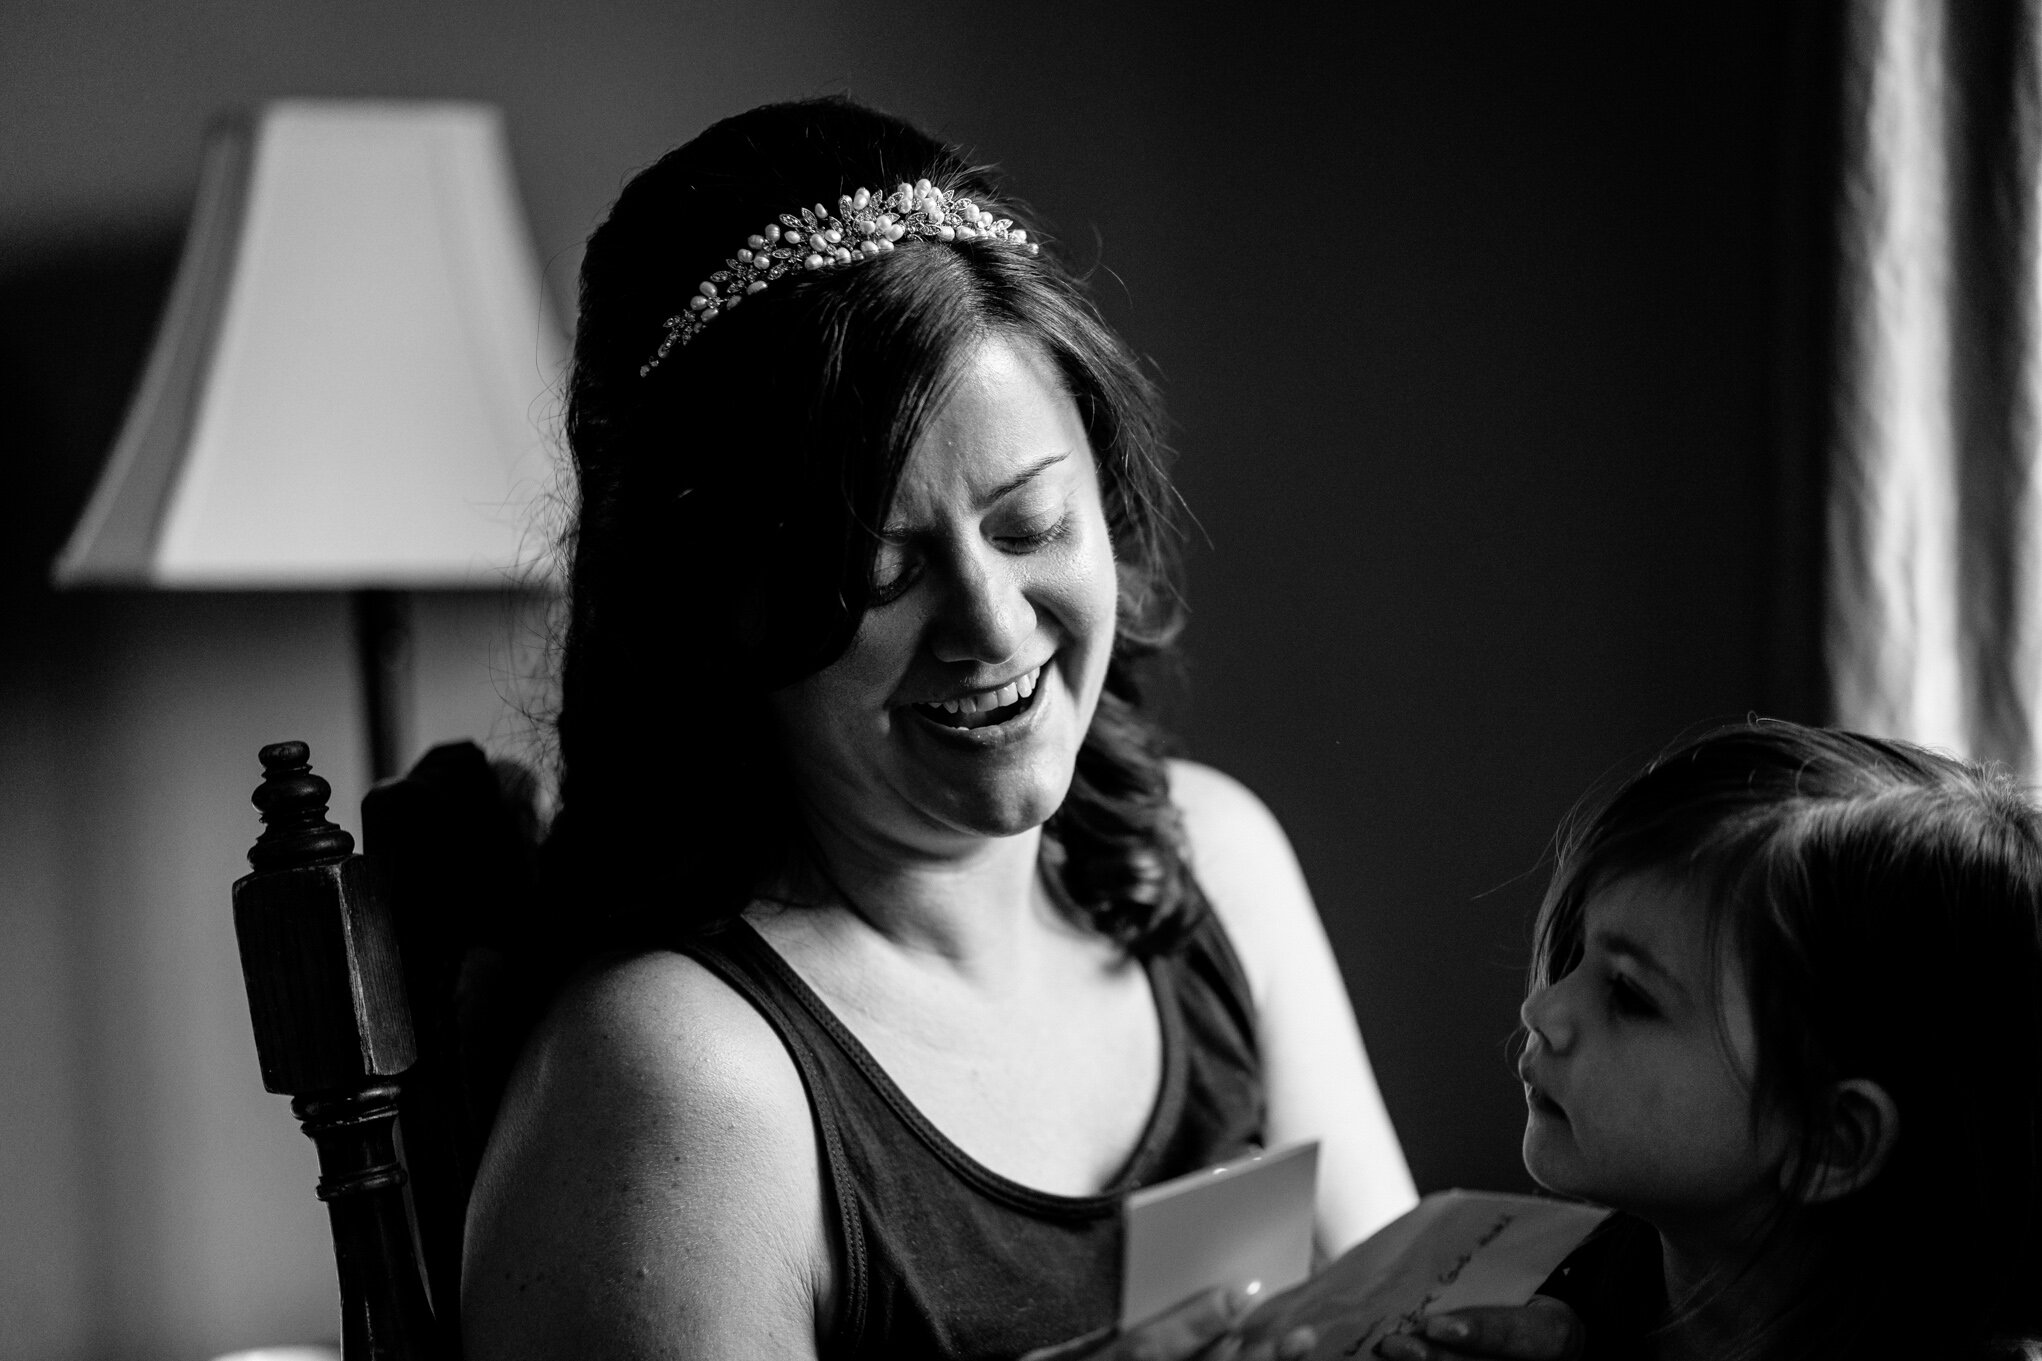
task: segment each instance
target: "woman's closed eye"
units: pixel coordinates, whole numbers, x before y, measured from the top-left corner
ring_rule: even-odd
[[[925,554],[910,538],[899,538],[889,535],[882,540],[874,565],[867,607],[878,608],[895,601],[914,585],[922,573]],[[1072,529],[1072,518],[1068,511],[1060,510],[1053,514],[1017,524],[1010,532],[989,534],[990,541],[1003,552],[1012,555],[1024,555],[1040,551],[1065,538]]]
[[[1035,525],[1018,527],[1014,533],[995,536],[995,541],[1006,551],[1014,553],[1027,553],[1037,551],[1063,538],[1069,532],[1071,522],[1068,514],[1060,514],[1053,518]]]
[[[895,601],[912,586],[922,571],[922,556],[909,545],[888,540],[882,543],[873,565],[873,577],[868,596],[868,608],[877,608]]]

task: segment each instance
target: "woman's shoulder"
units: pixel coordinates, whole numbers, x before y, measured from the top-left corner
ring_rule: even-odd
[[[1245,861],[1250,868],[1263,867],[1271,859],[1294,861],[1287,837],[1272,812],[1256,794],[1234,777],[1200,762],[1174,758],[1167,763],[1171,800],[1182,816],[1185,835],[1202,879],[1210,868],[1224,873],[1237,861]]]
[[[676,1137],[685,1137],[702,1111],[716,1110],[718,1127],[728,1132],[785,1128],[789,1117],[806,1111],[806,1096],[793,1061],[765,1018],[706,966],[679,952],[656,950],[599,960],[581,970],[563,989],[534,1036],[513,1086],[529,1089],[528,1100],[569,1111],[593,1102],[598,1110],[655,1114]]]
[[[1194,813],[1222,818],[1233,816],[1269,816],[1267,808],[1257,796],[1237,779],[1209,765],[1185,758],[1170,758],[1166,763],[1171,799],[1189,817]]]
[[[1316,913],[1292,847],[1278,820],[1262,800],[1238,780],[1209,766],[1183,759],[1168,763],[1171,799],[1181,814],[1190,867],[1241,959],[1258,1002],[1264,997],[1269,978],[1286,951],[1294,948],[1298,932],[1319,933]]]
[[[588,966],[563,990],[525,1049],[499,1111],[470,1206],[463,1315],[503,1355],[550,1355],[560,1350],[543,1339],[600,1337],[616,1355],[640,1355],[664,1328],[699,1336],[744,1324],[724,1317],[717,1298],[734,1278],[754,1282],[750,1305],[791,1356],[812,1347],[816,1301],[829,1291],[828,1244],[821,1231],[821,1173],[805,1092],[792,1059],[764,1019],[702,964],[672,952],[650,952]],[[628,1309],[595,1308],[619,1280],[631,1283]]]

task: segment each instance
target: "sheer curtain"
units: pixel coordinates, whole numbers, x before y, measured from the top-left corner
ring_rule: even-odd
[[[2038,345],[2038,152],[2042,123],[2035,0],[1854,0],[1845,17],[1834,397],[1827,510],[1829,581],[1825,647],[1835,718],[1845,726],[1908,738],[2037,774],[2037,714],[2042,711],[2042,485],[2036,474],[2042,393],[2042,345]]]

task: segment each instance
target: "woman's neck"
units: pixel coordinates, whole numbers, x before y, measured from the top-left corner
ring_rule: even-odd
[[[942,856],[896,845],[879,846],[823,825],[812,828],[809,848],[791,867],[770,897],[840,907],[859,923],[905,949],[935,955],[968,972],[1011,955],[1025,935],[1050,910],[1038,871],[1041,833],[1039,828],[1011,837],[977,839]]]

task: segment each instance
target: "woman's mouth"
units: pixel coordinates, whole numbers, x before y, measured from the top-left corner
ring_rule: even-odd
[[[917,703],[912,706],[916,713],[942,727],[968,730],[989,727],[1008,722],[1026,713],[1032,705],[1042,669],[1039,665],[1028,672],[1000,686],[947,700]]]

